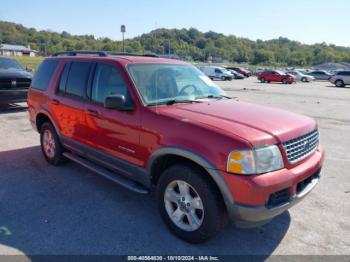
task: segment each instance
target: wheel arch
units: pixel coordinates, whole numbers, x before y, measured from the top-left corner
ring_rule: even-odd
[[[220,173],[210,161],[198,154],[189,150],[177,147],[164,147],[159,149],[151,155],[147,164],[147,171],[150,175],[151,183],[156,185],[160,177],[162,172],[168,167],[176,163],[182,162],[195,165],[205,171],[209,179],[211,179],[215,186],[218,190],[225,205],[228,214],[234,202],[232,195],[224,179]]]
[[[50,114],[44,111],[39,111],[41,112],[38,112],[35,118],[35,126],[37,131],[40,132],[41,126],[46,122],[50,122],[54,127],[59,137],[60,135],[60,134],[59,130],[57,126],[50,115]]]

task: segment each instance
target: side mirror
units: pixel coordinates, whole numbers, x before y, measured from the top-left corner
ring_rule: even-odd
[[[126,103],[126,99],[124,95],[111,95],[107,97],[106,97],[104,105],[105,108],[110,109],[114,109],[122,111],[131,111],[135,108],[132,106],[127,106]]]

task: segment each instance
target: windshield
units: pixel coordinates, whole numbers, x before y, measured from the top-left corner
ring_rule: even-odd
[[[143,64],[132,64],[128,65],[128,71],[132,78],[145,104],[150,105],[165,104],[171,101],[193,101],[205,98],[216,98],[225,96],[225,92],[215,85],[210,79],[194,66],[185,64]]]
[[[18,69],[22,70],[23,69],[20,65],[16,60],[4,58],[0,58],[0,69],[9,69],[13,68],[14,69]]]

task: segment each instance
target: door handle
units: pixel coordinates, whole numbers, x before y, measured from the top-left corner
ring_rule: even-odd
[[[53,99],[52,102],[52,104],[57,105],[61,104],[60,103],[60,101],[56,99]]]
[[[92,116],[98,116],[99,115],[98,111],[90,109],[87,109],[87,113]]]

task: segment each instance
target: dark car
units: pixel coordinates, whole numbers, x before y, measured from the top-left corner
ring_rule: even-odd
[[[330,74],[330,73],[326,71],[321,71],[321,70],[319,71],[315,71],[307,73],[307,75],[311,75],[312,76],[317,80],[330,80],[331,76],[332,78],[332,74]]]
[[[245,77],[249,77],[253,74],[251,72],[243,68],[237,67],[226,67],[227,70],[233,70],[240,74],[244,75]]]
[[[227,70],[231,72],[231,73],[234,77],[234,79],[245,79],[245,76],[241,74],[234,70]]]
[[[26,102],[28,89],[31,83],[32,78],[32,74],[28,72],[14,59],[4,57],[0,57],[0,103],[9,103]]]

